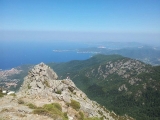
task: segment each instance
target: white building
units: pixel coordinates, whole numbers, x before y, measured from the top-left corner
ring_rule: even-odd
[[[2,93],[6,94],[8,92],[5,90],[3,90]]]
[[[8,95],[16,93],[13,91],[11,91],[6,94]]]

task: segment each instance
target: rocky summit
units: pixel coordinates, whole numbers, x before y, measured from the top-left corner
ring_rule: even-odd
[[[9,95],[5,95],[4,97],[0,98],[0,119],[7,120],[62,120],[101,120],[128,119],[133,119],[127,116],[119,116],[117,115],[113,112],[108,111],[105,107],[101,106],[96,102],[89,99],[86,95],[86,94],[76,87],[74,83],[70,79],[58,80],[58,77],[56,73],[49,67],[43,63],[40,63],[33,68],[24,79],[23,85],[21,87],[18,93]]]

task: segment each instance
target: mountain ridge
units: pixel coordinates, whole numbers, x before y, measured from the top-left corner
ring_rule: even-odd
[[[79,61],[81,60],[76,60],[65,63],[50,63],[48,64],[58,75],[61,80],[65,79],[70,77],[77,87],[83,91],[89,98],[99,103],[104,106],[111,111],[113,110],[116,114],[123,115],[127,114],[137,119],[143,119],[148,120],[159,119],[160,93],[160,80],[159,82],[160,76],[160,66],[152,66],[148,64],[143,63],[143,62],[118,55],[96,55],[87,60]]]
[[[160,104],[159,102],[160,90],[160,80],[159,82],[160,76],[160,66],[153,66],[144,63],[140,61],[120,56],[114,55],[97,55],[85,61],[81,61],[77,66],[80,64],[84,67],[79,68],[75,65],[73,69],[71,68],[67,72],[63,71],[59,71],[63,65],[56,66],[49,64],[59,74],[59,76],[65,77],[69,75],[70,77],[78,87],[88,95],[88,97],[96,101],[107,108],[114,111],[122,116],[126,113],[133,117],[137,119],[155,119],[159,118],[158,112]],[[88,63],[87,62],[98,63],[91,67],[86,64],[83,65],[82,63]],[[93,58],[100,58],[100,64]],[[69,67],[71,66],[67,66],[67,62],[65,68]],[[154,112],[147,112],[152,111]]]
[[[40,120],[44,119],[65,120],[105,120],[110,119],[108,120],[121,119],[130,119],[130,120],[134,119],[128,116],[119,116],[114,113],[109,111],[105,108],[101,106],[96,102],[89,99],[86,95],[86,94],[76,87],[74,83],[69,79],[59,80],[57,74],[49,67],[43,63],[40,63],[30,70],[28,74],[24,79],[24,81],[18,93],[15,94],[11,96],[4,96],[4,97],[0,99],[0,113],[1,119],[6,119],[8,120],[13,119],[22,120],[20,119],[28,120],[32,118]],[[37,118],[36,117],[35,115],[38,115]]]

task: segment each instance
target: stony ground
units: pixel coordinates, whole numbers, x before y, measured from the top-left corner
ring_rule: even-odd
[[[50,118],[50,117],[38,115],[32,113],[33,110],[29,108],[26,104],[27,103],[19,104],[19,100],[18,98],[13,96],[8,95],[2,98],[0,98],[0,120],[54,120]]]

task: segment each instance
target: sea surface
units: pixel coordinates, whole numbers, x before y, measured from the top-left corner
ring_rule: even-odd
[[[42,41],[44,42],[36,41],[0,41],[0,69],[2,70],[11,69],[11,68],[27,64],[37,64],[41,62],[47,63],[54,62],[58,63],[61,62],[65,62],[73,60],[84,60],[89,58],[93,55],[90,53],[77,53],[77,49],[87,47],[87,44],[74,42],[63,42],[53,41],[55,42],[47,41],[48,42]]]

